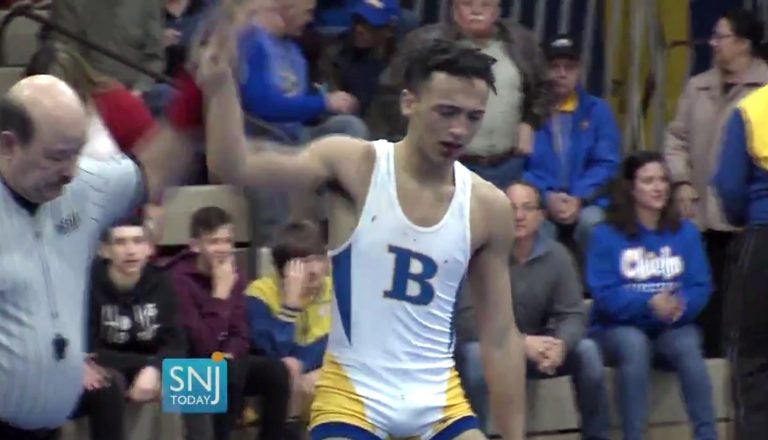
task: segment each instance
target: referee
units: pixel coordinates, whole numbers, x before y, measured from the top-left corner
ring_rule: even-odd
[[[728,284],[725,302],[725,333],[728,339],[726,345],[732,373],[732,394],[734,399],[736,436],[737,440],[768,439],[768,285],[765,274],[768,267],[768,122],[768,85],[741,100],[728,122],[724,137],[724,144],[718,170],[713,182],[719,194],[728,222],[745,228],[733,246],[733,264],[727,278]]]
[[[100,161],[79,157],[85,141],[88,119],[83,105],[74,91],[61,81],[51,76],[31,76],[17,83],[0,101],[0,252],[0,439],[55,439],[57,428],[65,423],[76,407],[84,389],[92,390],[111,386],[101,371],[86,359],[84,341],[87,318],[84,313],[89,269],[100,232],[142,202],[145,191],[141,171],[135,162],[118,152],[110,160]],[[160,173],[162,165],[174,163],[167,157],[184,152],[145,150],[139,160],[155,195],[172,173]]]

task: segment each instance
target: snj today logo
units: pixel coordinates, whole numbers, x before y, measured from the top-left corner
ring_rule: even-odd
[[[165,359],[162,365],[162,408],[163,412],[180,413],[225,413],[227,409],[227,363],[224,359],[224,353],[214,352],[210,359],[201,358]]]

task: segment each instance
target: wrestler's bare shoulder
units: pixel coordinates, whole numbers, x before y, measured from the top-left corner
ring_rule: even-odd
[[[371,141],[353,137],[341,135],[329,135],[313,140],[309,145],[309,149],[312,154],[336,161],[341,160],[348,163],[353,160],[361,160],[367,157],[373,157],[373,149]]]
[[[308,149],[308,154],[331,170],[331,178],[356,199],[360,197],[364,197],[375,162],[376,154],[371,141],[340,135],[333,135],[317,139],[311,143]]]
[[[511,231],[514,217],[512,208],[505,194],[493,184],[472,173],[471,221],[472,243],[475,250],[483,246],[491,240],[498,238],[498,234],[504,234],[506,229]]]

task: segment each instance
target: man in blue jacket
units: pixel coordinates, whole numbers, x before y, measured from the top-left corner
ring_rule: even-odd
[[[535,132],[533,152],[527,160],[524,180],[534,186],[544,195],[548,218],[555,227],[548,227],[550,234],[571,234],[582,251],[586,249],[590,233],[594,225],[602,221],[604,200],[601,196],[602,189],[615,176],[620,160],[620,136],[617,124],[608,103],[601,98],[588,94],[580,85],[580,52],[573,38],[567,35],[559,35],[547,44],[544,50],[549,66],[549,74],[557,100],[557,107],[543,127]]]
[[[346,134],[354,137],[368,138],[368,131],[362,120],[353,115],[357,108],[357,99],[345,92],[316,93],[310,84],[308,65],[304,54],[294,39],[299,37],[311,19],[316,0],[283,0],[277,3],[282,23],[275,29],[265,29],[253,26],[243,31],[239,36],[241,97],[243,110],[248,114],[261,119],[278,128],[293,144],[301,144],[323,135],[336,134]],[[284,142],[288,139],[277,139]]]

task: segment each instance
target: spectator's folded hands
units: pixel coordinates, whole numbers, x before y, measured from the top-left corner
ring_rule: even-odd
[[[556,192],[549,192],[546,197],[546,203],[547,211],[552,219],[558,223],[562,223],[565,217],[568,194]]]
[[[581,208],[581,200],[575,197],[565,195],[563,201],[563,208],[561,212],[561,217],[560,221],[564,224],[571,224],[575,222],[578,218],[579,213]]]
[[[661,291],[653,296],[649,301],[649,304],[654,314],[660,319],[668,323],[673,323],[682,316],[685,306],[681,299],[670,292],[666,291]]]
[[[355,112],[359,106],[356,98],[348,93],[341,91],[336,91],[327,94],[325,97],[326,101],[326,108],[330,113],[339,114],[350,114]]]
[[[547,374],[553,375],[562,364],[565,356],[565,346],[562,340],[554,338],[548,338],[548,342],[545,349],[544,356],[544,360],[539,367],[541,371]]]

